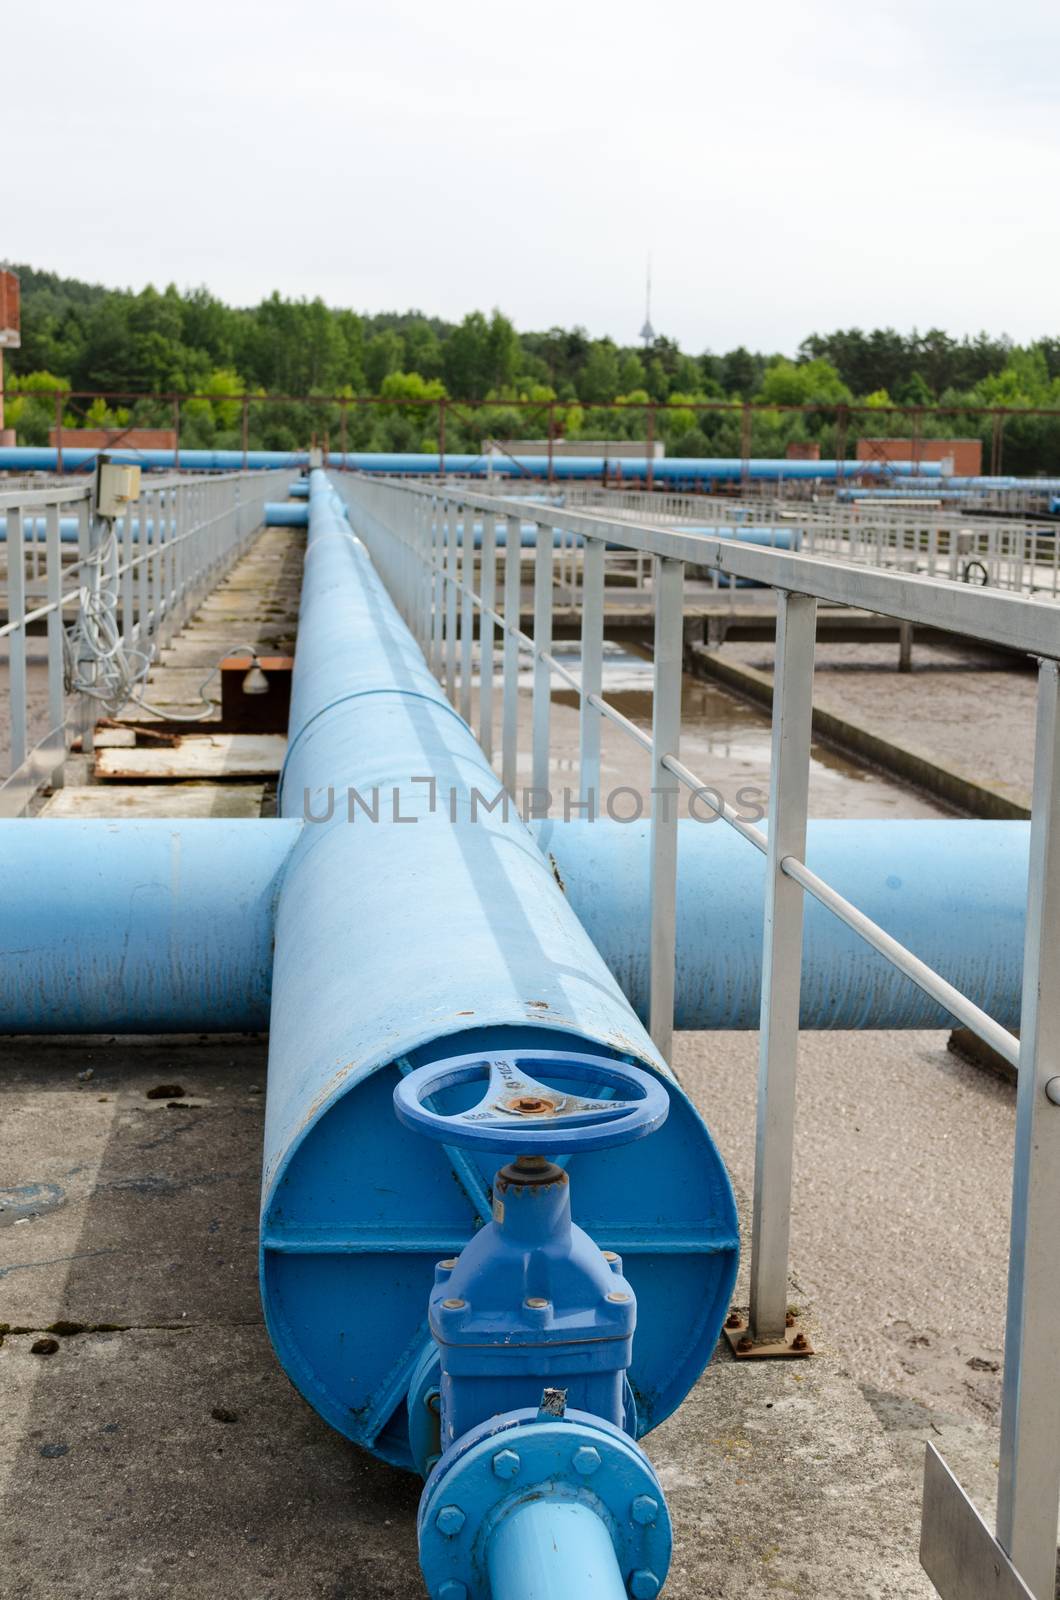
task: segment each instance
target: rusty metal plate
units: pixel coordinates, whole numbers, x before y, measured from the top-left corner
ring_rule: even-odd
[[[797,1320],[785,1330],[784,1339],[776,1341],[756,1343],[749,1348],[740,1348],[741,1341],[748,1336],[748,1320],[746,1314],[733,1312],[727,1320],[723,1331],[737,1360],[782,1359],[802,1359],[813,1355],[815,1351],[805,1332],[799,1326]]]

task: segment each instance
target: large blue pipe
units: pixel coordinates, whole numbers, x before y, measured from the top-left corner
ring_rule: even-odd
[[[837,476],[886,478],[907,475],[916,468],[922,475],[941,476],[940,463],[829,461],[792,461],[782,458],[689,458],[669,457],[651,461],[651,477],[657,482],[734,482],[746,477],[756,480],[834,480]],[[645,481],[650,470],[644,457],[603,458],[597,455],[555,457],[550,471],[547,456],[504,457],[446,453],[444,472],[469,477],[584,479],[602,477],[605,464],[609,478],[630,482]],[[434,453],[354,452],[329,456],[329,463],[359,471],[392,475],[436,475],[443,470],[442,456]]]
[[[23,519],[24,537],[28,540],[35,538],[39,544],[46,539],[46,520],[44,516],[34,515]],[[63,516],[59,518],[60,532],[60,543],[65,544],[76,544],[79,539],[79,519],[72,516]],[[138,542],[140,537],[141,518],[133,518],[131,529],[132,542]],[[0,544],[7,541],[7,517],[0,514]],[[154,518],[147,518],[146,525],[148,539],[153,536],[156,524]],[[124,523],[118,527],[118,542],[125,540]],[[166,524],[163,518],[162,526],[175,530],[175,524]]]
[[[242,450],[180,449],[179,461],[173,449],[145,449],[115,445],[102,448],[74,447],[64,448],[62,454],[62,471],[67,474],[87,471],[93,466],[99,454],[104,453],[113,461],[124,464],[139,465],[148,470],[172,469],[178,466],[189,471],[238,471],[244,466],[264,470],[305,466],[308,460],[307,452],[249,450],[245,462]],[[6,446],[0,449],[0,471],[56,473],[59,469],[56,447]]]
[[[946,819],[887,821],[852,819],[809,822],[806,860],[812,870],[1007,1027],[1019,1024],[1030,823]],[[675,1023],[681,1029],[747,1029],[759,1026],[765,857],[722,822],[685,820],[679,824],[679,878]],[[538,841],[554,860],[572,905],[639,1015],[647,1016],[649,979],[649,851],[647,822],[540,824]],[[811,1029],[923,1028],[953,1026],[947,1013],[810,896],[806,896],[800,1026]],[[712,815],[702,800],[696,814]]]
[[[282,815],[301,818],[307,797],[313,814],[290,853],[276,920],[261,1225],[261,1284],[267,1325],[279,1358],[307,1399],[339,1431],[392,1462],[410,1463],[405,1392],[427,1345],[424,1313],[438,1258],[458,1252],[490,1212],[491,1157],[453,1156],[405,1131],[390,1110],[394,1083],[406,1068],[471,1050],[568,1049],[634,1061],[667,1079],[672,1109],[663,1130],[638,1145],[576,1159],[580,1220],[604,1248],[620,1248],[641,1307],[632,1377],[642,1431],[673,1410],[711,1355],[734,1281],[737,1241],[735,1210],[726,1174],[704,1124],[663,1063],[555,881],[550,867],[520,820],[476,806],[475,791],[492,800],[498,782],[468,728],[446,701],[322,472],[314,472],[287,755],[279,789]],[[377,822],[343,803],[350,787],[382,799]]]
[[[436,453],[356,452],[329,455],[329,463],[363,472],[393,475],[452,475],[476,477],[582,479],[600,478],[606,472],[611,479],[639,483],[649,476],[645,458],[610,459],[595,455],[555,458],[550,472],[547,456],[491,457],[469,454],[447,454],[444,459]],[[790,461],[784,458],[671,458],[653,460],[650,473],[657,484],[732,482],[747,478],[758,481],[831,481],[839,477],[888,479],[916,472],[929,478],[942,474],[938,463],[830,461]],[[307,465],[307,452],[258,451],[223,450],[181,449],[179,467],[193,471],[237,471],[245,465],[252,469],[294,468]],[[0,471],[58,471],[58,451],[53,447],[11,446],[0,448]],[[178,463],[174,450],[114,447],[105,450],[111,459],[153,470],[174,468]],[[90,468],[100,451],[94,448],[76,447],[63,450],[62,470],[69,474]]]
[[[106,1032],[255,1030],[266,1026],[271,989],[273,930],[279,888],[299,823],[206,818],[193,820],[5,819],[0,828],[0,1032]]]
[[[284,502],[265,502],[263,520],[265,526],[308,527],[308,505],[304,502],[291,504]]]
[[[300,820],[71,820],[0,820],[0,1033],[263,1029],[268,1027],[275,910],[282,867],[302,828]],[[906,821],[816,820],[809,823],[808,856],[814,870],[1009,1027],[1019,1022],[1029,823],[947,819]],[[684,819],[679,825],[677,1024],[683,1029],[754,1028],[758,1023],[763,873],[762,856],[723,826]],[[648,990],[648,836],[646,823],[539,823],[538,838],[557,866],[569,903],[639,1015],[645,1015]],[[948,1020],[917,988],[809,898],[801,984],[803,1029],[944,1027]],[[360,810],[354,826],[373,827]]]
[[[264,526],[308,526],[308,510],[305,504],[289,504],[282,502],[266,502],[263,511]],[[44,540],[46,536],[46,518],[42,515],[32,515],[23,518],[23,532],[26,539]],[[64,544],[77,544],[79,537],[79,519],[74,516],[60,516],[59,521],[60,542]],[[132,518],[131,535],[134,542],[139,542],[141,518]],[[7,516],[0,513],[0,544],[7,541]],[[149,517],[146,524],[148,537],[154,533],[155,520]],[[119,540],[124,539],[124,523],[119,529]]]

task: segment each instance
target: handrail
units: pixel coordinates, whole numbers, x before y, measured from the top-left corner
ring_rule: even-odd
[[[39,787],[61,778],[70,736],[79,730],[85,751],[92,749],[92,732],[100,703],[89,680],[94,670],[91,659],[73,664],[63,614],[106,611],[108,634],[138,672],[209,589],[216,585],[262,521],[264,502],[283,492],[294,472],[282,469],[275,472],[235,472],[203,476],[173,474],[143,480],[140,499],[115,521],[113,541],[104,537],[103,525],[93,523],[91,486],[53,484],[2,491],[0,507],[6,518],[6,620],[0,626],[0,640],[6,640],[10,664],[6,695],[11,736],[9,770],[0,774],[0,816],[18,815],[27,809]],[[46,623],[47,733],[30,735],[27,638],[29,628]],[[61,542],[60,509],[74,509],[77,545]]]
[[[551,682],[556,677],[580,694],[582,803],[591,805],[599,774],[599,723],[605,717],[651,756],[655,795],[665,798],[670,780],[691,788],[766,858],[766,896],[751,1276],[751,1335],[759,1341],[782,1337],[786,1309],[804,891],[1017,1067],[1018,1091],[997,1541],[1039,1600],[1052,1595],[1060,1479],[1060,1349],[1055,1338],[1057,1264],[1055,1219],[1060,1210],[1060,1109],[1051,1092],[1060,1085],[1060,987],[1054,980],[1060,941],[1060,611],[1051,600],[698,534],[514,496],[495,497],[461,485],[366,479],[342,473],[335,479],[362,537],[453,701],[470,718],[474,615],[479,615],[480,741],[491,749],[496,629],[504,643],[501,671],[503,772],[506,786],[514,784],[518,738],[517,677],[521,650],[535,663],[532,712],[533,793],[548,792]],[[1039,658],[1038,713],[1022,1014],[1019,1040],[814,873],[804,862],[817,600],[823,600],[974,638]],[[772,587],[778,603],[769,830],[755,829],[719,800],[679,758],[684,566]],[[609,553],[652,560],[655,631],[652,734],[639,728],[600,693],[606,560]],[[670,1055],[675,962],[677,807],[657,803],[651,813],[651,1032],[662,1054]],[[557,582],[582,608],[581,674],[575,676],[552,652],[553,592]],[[521,526],[535,523],[532,638],[521,631]],[[504,526],[504,610],[495,609],[499,527]],[[483,520],[481,550],[476,558],[472,512]]]

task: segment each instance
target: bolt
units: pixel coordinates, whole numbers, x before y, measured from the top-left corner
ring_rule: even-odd
[[[493,1457],[492,1466],[494,1474],[498,1478],[508,1480],[512,1479],[518,1475],[521,1465],[520,1455],[515,1451],[507,1448],[500,1451]]]
[[[528,1297],[524,1303],[527,1308],[537,1310],[547,1309],[549,1302],[547,1298],[539,1297]]]
[[[793,1337],[791,1348],[794,1350],[804,1350],[808,1348],[808,1341],[805,1334],[800,1332]]]
[[[796,1319],[794,1314],[790,1310],[786,1313],[785,1322],[785,1327],[794,1327]]]
[[[652,1600],[658,1595],[661,1585],[657,1576],[649,1569],[637,1569],[631,1576],[629,1587],[631,1596],[636,1600]]]
[[[467,1600],[468,1591],[465,1585],[457,1580],[446,1580],[437,1591],[437,1600]]]
[[[429,1390],[424,1397],[424,1403],[429,1412],[435,1415],[440,1415],[440,1394],[438,1390]]]
[[[742,1320],[739,1312],[734,1307],[730,1312],[726,1320],[725,1326],[730,1329],[735,1329],[741,1326]]]
[[[604,1251],[602,1252],[604,1259],[610,1263],[618,1260],[618,1256],[616,1252],[610,1251]]]
[[[447,1271],[451,1271],[456,1267],[458,1258],[446,1258],[438,1263],[439,1268]]]
[[[606,1295],[606,1299],[611,1302],[618,1303],[628,1303],[632,1296],[624,1292],[616,1291],[611,1291]]]
[[[442,1506],[436,1515],[436,1526],[438,1530],[444,1537],[451,1538],[458,1534],[462,1528],[466,1520],[465,1514],[461,1508],[454,1504]]]
[[[736,1349],[741,1352],[750,1352],[754,1347],[754,1342],[750,1335],[745,1334],[737,1343]]]
[[[656,1522],[659,1510],[658,1502],[652,1497],[648,1495],[639,1495],[632,1501],[631,1512],[633,1521],[642,1526],[651,1526]]]
[[[572,1459],[572,1464],[576,1472],[583,1477],[588,1477],[597,1471],[602,1464],[600,1455],[597,1449],[591,1446],[581,1446],[576,1450]]]
[[[467,1303],[461,1298],[448,1298],[442,1301],[443,1308],[451,1310],[456,1310],[463,1309]]]

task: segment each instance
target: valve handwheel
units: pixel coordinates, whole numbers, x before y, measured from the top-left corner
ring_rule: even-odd
[[[669,1097],[663,1083],[644,1070],[608,1058],[560,1051],[537,1050],[490,1055],[475,1053],[432,1063],[409,1073],[394,1089],[394,1107],[399,1120],[410,1129],[449,1145],[523,1154],[550,1154],[599,1150],[645,1137],[662,1125],[669,1111]],[[469,1109],[445,1115],[424,1104],[433,1096],[478,1080],[489,1080],[485,1096]],[[570,1092],[569,1084],[591,1083],[596,1093],[591,1097]]]

